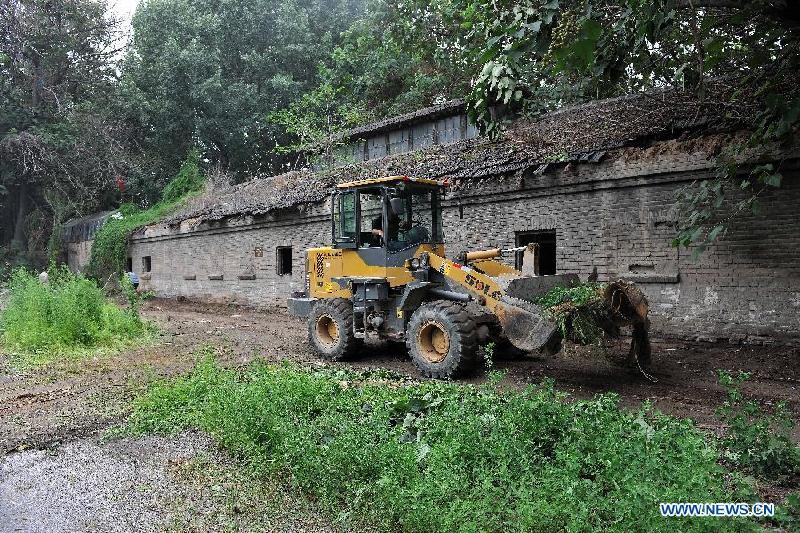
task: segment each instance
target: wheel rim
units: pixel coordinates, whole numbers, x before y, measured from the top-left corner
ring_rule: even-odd
[[[438,363],[445,359],[449,351],[450,343],[449,335],[446,329],[438,322],[428,322],[420,329],[417,340],[421,355],[428,361],[432,363]]]
[[[317,338],[324,344],[330,346],[337,344],[339,340],[340,334],[338,326],[333,318],[326,315],[322,315],[317,319],[316,326],[316,330]]]

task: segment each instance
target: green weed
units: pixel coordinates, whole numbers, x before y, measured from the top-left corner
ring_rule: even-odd
[[[48,283],[42,285],[36,275],[20,268],[14,272],[9,283],[10,294],[7,305],[0,315],[0,338],[5,348],[27,354],[27,362],[34,364],[44,362],[58,354],[97,348],[110,348],[134,342],[152,332],[152,327],[140,319],[137,310],[121,309],[108,300],[94,281],[72,273],[65,267],[50,267]]]
[[[188,377],[158,383],[135,402],[130,427],[133,432],[171,432],[193,427],[207,431],[225,448],[262,474],[284,477],[344,523],[368,522],[384,530],[429,531],[662,531],[751,530],[755,523],[738,519],[663,519],[658,512],[659,501],[735,501],[752,496],[746,487],[732,486],[719,462],[717,448],[691,422],[665,416],[645,406],[635,413],[620,409],[616,395],[603,395],[587,401],[566,402],[550,383],[517,391],[500,390],[495,379],[490,385],[478,386],[438,382],[411,383],[360,373],[257,364],[240,371],[221,369],[213,359],[207,356]]]
[[[735,376],[721,369],[719,375],[720,384],[726,389],[727,398],[718,411],[719,418],[730,427],[722,442],[725,460],[737,467],[761,477],[772,478],[783,478],[794,475],[800,475],[800,448],[791,441],[790,434],[795,424],[785,402],[780,402],[772,409],[772,413],[767,412],[761,404],[753,399],[746,399],[741,390],[741,384],[751,376],[745,372],[740,372]]]
[[[595,300],[602,298],[602,291],[605,285],[599,282],[585,282],[571,287],[557,286],[552,289],[537,300],[537,304],[545,309],[549,309],[565,303],[570,303],[579,306],[585,305]]]
[[[776,523],[782,527],[787,531],[800,531],[800,491],[787,496],[785,505],[776,509],[776,514],[775,519]]]
[[[178,173],[165,187],[162,192],[162,201],[168,203],[174,203],[191,194],[202,190],[205,184],[205,178],[201,172],[199,164],[200,160],[200,153],[195,147],[189,151],[186,159]]]
[[[604,329],[598,325],[608,321],[608,309],[602,294],[605,285],[597,282],[586,282],[571,287],[557,286],[538,299],[536,303],[546,311],[555,321],[563,337],[583,345],[594,344],[602,340],[604,336]]]

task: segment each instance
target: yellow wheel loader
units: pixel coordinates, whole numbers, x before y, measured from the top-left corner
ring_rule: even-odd
[[[416,366],[425,376],[448,379],[469,373],[476,364],[481,344],[507,341],[524,352],[554,353],[560,349],[562,333],[552,318],[535,304],[536,300],[558,285],[569,286],[578,282],[577,274],[538,276],[536,245],[516,249],[461,252],[454,260],[446,258],[442,228],[441,200],[444,183],[427,179],[394,176],[339,184],[332,198],[332,246],[309,249],[306,255],[306,291],[293,294],[288,303],[291,314],[307,318],[310,344],[319,355],[328,360],[343,360],[355,354],[368,337],[404,341]],[[647,301],[634,286],[620,281],[607,287],[606,296],[616,315],[612,323],[601,325],[606,332],[618,333],[620,323],[634,327],[631,354],[638,358],[650,356],[647,338]],[[521,272],[497,260],[511,252],[525,255]]]

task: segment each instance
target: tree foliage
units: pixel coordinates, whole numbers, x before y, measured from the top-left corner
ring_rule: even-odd
[[[16,249],[26,249],[28,239],[52,224],[49,216],[83,214],[100,208],[113,197],[113,176],[125,172],[128,166],[121,140],[124,136],[107,110],[109,98],[114,92],[114,57],[118,52],[119,34],[117,21],[107,16],[105,2],[93,0],[10,0],[0,4],[0,208],[0,222],[5,230],[0,245],[11,241]]]
[[[674,245],[695,247],[696,252],[723,235],[740,213],[760,211],[759,197],[781,183],[781,164],[770,163],[772,149],[790,139],[797,129],[800,104],[797,91],[791,90],[791,77],[800,64],[798,37],[800,9],[785,2],[760,0],[756,2],[659,0],[514,0],[445,0],[433,3],[416,0],[403,0],[373,11],[360,28],[352,28],[353,43],[346,38],[330,59],[333,86],[342,88],[342,94],[365,104],[379,116],[387,112],[398,113],[407,98],[421,107],[440,97],[468,95],[469,115],[486,135],[498,135],[508,110],[534,116],[579,101],[657,89],[689,91],[710,107],[724,109],[729,118],[749,124],[753,134],[745,142],[728,147],[719,157],[717,178],[687,187],[678,198],[679,216]],[[414,75],[395,65],[412,53],[411,72],[424,73],[429,85],[414,82]],[[373,72],[397,92],[386,91],[380,82],[371,84]],[[743,164],[742,154],[765,164]],[[377,61],[375,50],[387,53]],[[378,28],[371,41],[369,28]],[[752,115],[753,101],[761,103]],[[711,93],[710,84],[723,88]],[[392,66],[388,76],[382,66]],[[398,51],[386,44],[397,43]]]
[[[424,107],[464,96],[469,88],[469,72],[461,54],[447,47],[456,41],[457,28],[449,28],[442,14],[425,3],[408,0],[394,2],[371,0],[362,17],[356,19],[342,35],[340,41],[319,63],[319,78],[316,85],[287,107],[273,114],[271,118],[291,136],[285,150],[290,152],[313,146],[325,157],[335,147],[338,134],[355,126],[385,117],[411,112]]]
[[[495,134],[500,123],[495,112],[504,106],[515,105],[535,114],[574,101],[660,88],[673,88],[692,92],[710,106],[721,106],[731,118],[739,118],[753,129],[747,142],[728,147],[719,158],[717,179],[688,187],[678,198],[679,217],[675,244],[701,249],[724,234],[732,220],[744,210],[759,211],[758,197],[781,182],[780,164],[742,165],[741,153],[747,153],[749,161],[769,160],[774,146],[791,140],[800,119],[800,98],[790,79],[800,64],[800,9],[784,2],[739,2],[733,1],[627,0],[621,2],[545,0],[504,1],[486,0],[452,0],[452,7],[438,7],[448,14],[457,13],[455,20],[465,31],[458,47],[476,67],[470,94],[470,115],[487,134]],[[761,102],[755,116],[736,116],[753,98]],[[715,98],[705,90],[710,80],[728,87]]]
[[[14,249],[43,249],[51,228],[66,218],[132,202],[145,209],[161,200],[163,190],[191,148],[197,148],[197,168],[219,168],[237,180],[272,173],[306,160],[296,157],[312,145],[328,157],[350,127],[466,95],[470,116],[486,134],[497,135],[509,110],[533,116],[573,102],[659,88],[685,90],[751,127],[752,136],[720,153],[717,178],[687,187],[677,201],[680,215],[674,245],[701,247],[724,235],[739,213],[762,211],[764,194],[782,184],[782,166],[773,151],[794,136],[800,116],[800,102],[791,77],[798,68],[799,9],[784,1],[686,0],[443,0],[435,3],[418,0],[142,0],[134,17],[132,40],[123,51],[120,28],[104,0],[8,0],[0,5],[0,244],[14,243]],[[724,90],[709,91],[710,82]]]
[[[270,112],[287,106],[317,80],[317,65],[335,44],[349,22],[362,8],[360,0],[289,0],[274,2],[255,0],[146,0],[138,8],[133,21],[134,37],[123,67],[122,90],[129,104],[126,110],[128,119],[135,124],[141,144],[160,161],[160,176],[174,174],[188,148],[197,147],[211,165],[218,164],[244,177],[272,171],[279,167],[282,158],[272,149],[286,133],[266,117]]]

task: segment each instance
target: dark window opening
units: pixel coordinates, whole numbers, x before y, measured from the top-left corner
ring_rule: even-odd
[[[127,257],[126,264],[126,272],[132,272],[133,270],[133,258],[131,257]]]
[[[459,219],[463,219],[464,217],[464,206],[461,204],[459,204],[458,209],[459,215]]]
[[[292,246],[282,246],[276,248],[277,254],[276,270],[278,275],[292,275]]]
[[[146,256],[142,257],[142,268],[143,272],[148,273],[146,272],[151,272],[152,267],[152,263],[151,256]]]
[[[533,243],[539,244],[539,275],[552,275],[556,274],[556,234],[555,230],[537,230],[539,231],[521,232],[516,233],[516,246],[524,246]],[[519,251],[516,255],[516,262],[515,266],[518,270],[522,268],[523,253]]]

